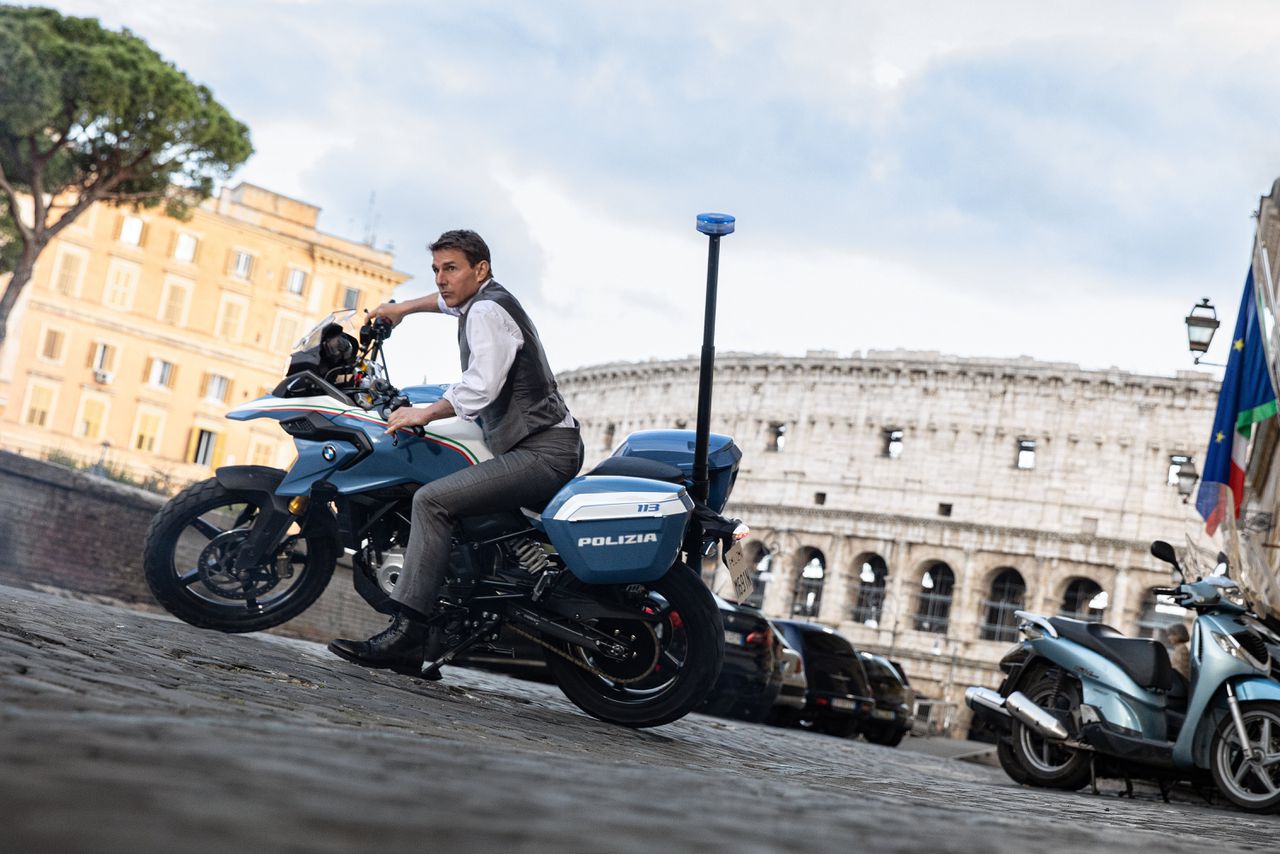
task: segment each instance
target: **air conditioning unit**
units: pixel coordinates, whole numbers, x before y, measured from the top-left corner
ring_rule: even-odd
[[[100,384],[110,384],[113,379],[113,374],[108,371],[98,369],[94,371],[94,381]]]

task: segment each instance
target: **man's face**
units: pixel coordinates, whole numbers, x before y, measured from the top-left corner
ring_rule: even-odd
[[[474,266],[470,264],[462,251],[455,249],[442,249],[434,252],[432,266],[438,291],[448,307],[455,308],[471,299],[478,291],[480,287],[489,277],[489,263],[482,260]]]

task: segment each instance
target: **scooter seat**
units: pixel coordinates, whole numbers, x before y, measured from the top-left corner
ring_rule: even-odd
[[[1162,644],[1154,640],[1127,637],[1113,628],[1104,624],[1057,617],[1052,617],[1050,622],[1061,636],[1093,651],[1116,664],[1141,687],[1166,692],[1172,688],[1172,669],[1167,651]]]
[[[685,477],[681,469],[674,465],[641,457],[627,456],[613,456],[605,459],[585,475],[588,476],[619,476],[644,478],[684,485]]]

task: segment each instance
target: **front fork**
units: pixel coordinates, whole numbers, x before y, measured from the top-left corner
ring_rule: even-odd
[[[1248,736],[1238,700],[1232,685],[1227,682],[1226,689],[1228,704],[1233,722],[1242,750],[1249,755],[1250,760],[1255,763],[1260,762],[1264,758],[1260,747],[1251,746]]]

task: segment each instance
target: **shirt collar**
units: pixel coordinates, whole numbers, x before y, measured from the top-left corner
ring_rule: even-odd
[[[492,277],[490,277],[484,281],[473,297],[459,307],[458,310],[461,315],[465,315],[471,306],[480,294],[488,285],[494,281]]]

